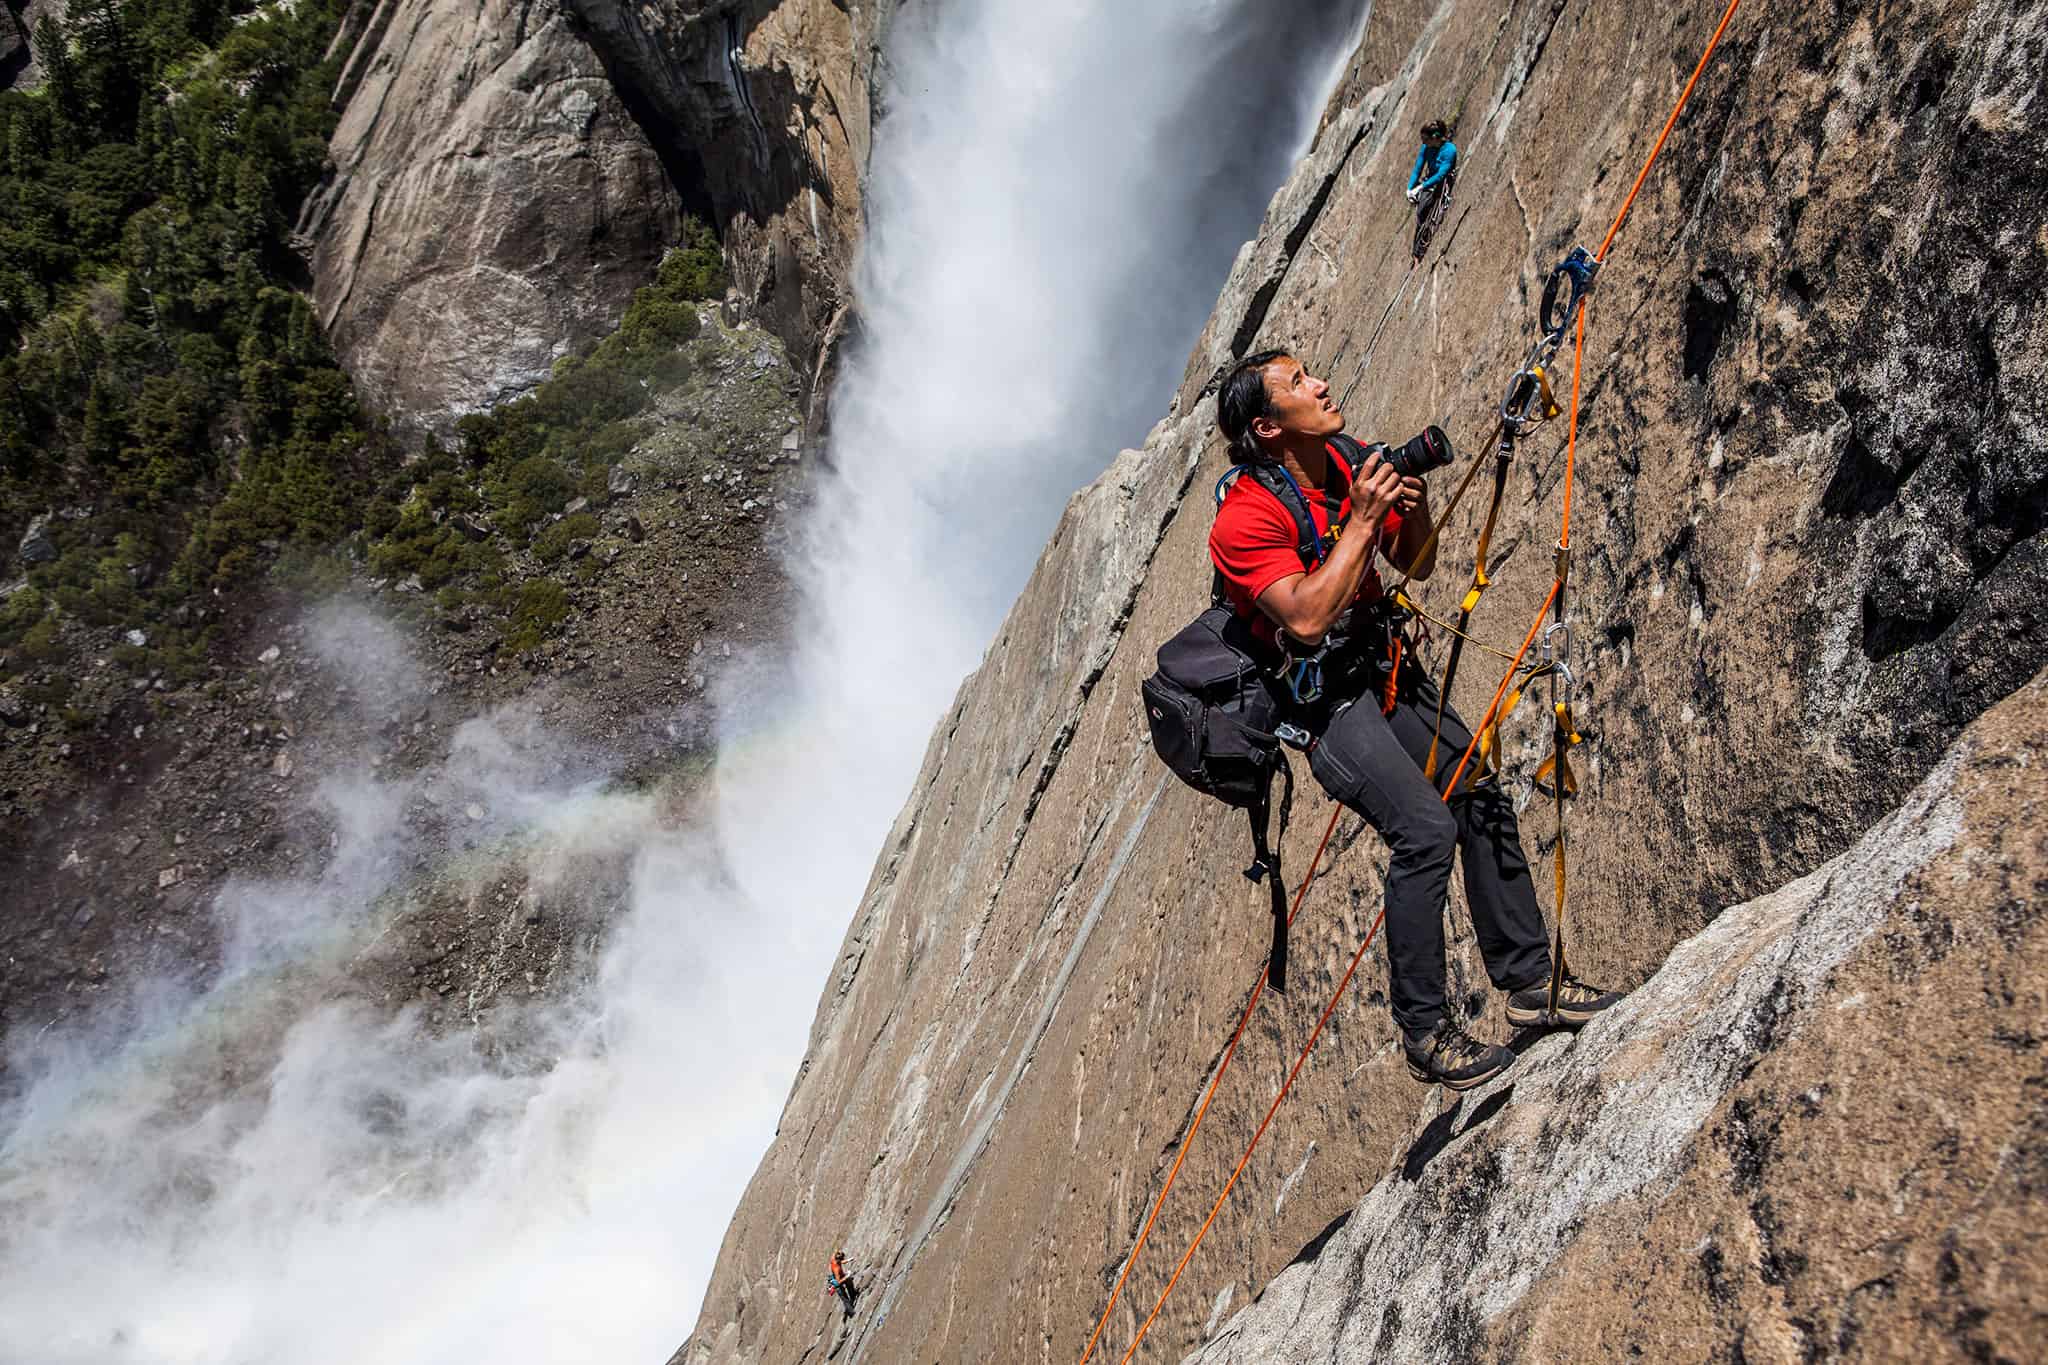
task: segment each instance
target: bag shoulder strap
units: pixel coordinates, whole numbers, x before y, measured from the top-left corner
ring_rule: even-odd
[[[1372,454],[1386,450],[1384,443],[1374,442],[1369,445],[1360,442],[1346,433],[1339,432],[1329,439],[1339,456],[1338,466],[1343,470],[1345,482],[1344,494],[1348,496],[1358,471]]]
[[[1323,541],[1301,492],[1291,477],[1278,465],[1262,461],[1244,467],[1247,474],[1280,503],[1293,522],[1296,530],[1296,549],[1306,571],[1313,571],[1323,559]]]
[[[1269,785],[1266,796],[1247,808],[1255,862],[1243,872],[1249,880],[1268,882],[1272,922],[1272,934],[1268,968],[1268,982],[1276,994],[1285,994],[1289,928],[1285,881],[1277,854],[1270,849],[1269,830],[1271,806]],[[1291,765],[1283,756],[1279,764],[1284,786],[1281,808],[1284,829],[1285,811],[1292,805],[1293,777]]]

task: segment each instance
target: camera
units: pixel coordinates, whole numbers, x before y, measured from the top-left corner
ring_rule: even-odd
[[[1376,455],[1399,475],[1405,477],[1420,477],[1435,469],[1451,464],[1455,456],[1448,438],[1439,427],[1432,425],[1397,448],[1376,441],[1365,447],[1368,454]]]

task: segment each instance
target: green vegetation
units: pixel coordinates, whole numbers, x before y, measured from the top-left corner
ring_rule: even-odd
[[[326,100],[335,72],[320,59],[340,15],[337,0],[300,0],[261,7],[204,0],[74,0],[64,22],[44,18],[33,35],[47,75],[42,91],[0,93],[0,489],[0,534],[9,553],[33,514],[51,508],[90,510],[49,524],[56,557],[31,569],[32,589],[14,594],[0,618],[0,645],[13,665],[57,657],[59,614],[93,625],[151,626],[152,649],[135,660],[185,671],[196,664],[199,635],[174,621],[175,606],[264,570],[284,545],[328,545],[353,528],[355,489],[393,459],[372,432],[293,279],[303,272],[285,238],[300,201],[319,177],[333,117]]]
[[[458,428],[463,455],[473,466],[492,469],[490,497],[500,516],[512,519],[507,529],[528,527],[535,515],[559,510],[581,485],[587,493],[602,491],[603,473],[632,446],[631,428],[623,424],[646,408],[655,390],[680,383],[689,373],[683,345],[698,334],[696,301],[722,294],[726,281],[716,238],[706,226],[687,221],[682,243],[666,255],[652,284],[637,291],[616,333],[602,341],[588,357],[566,357],[556,364],[551,380],[533,393],[493,411],[464,418]]]
[[[431,447],[423,461],[408,469],[404,493],[373,502],[366,519],[371,570],[380,575],[418,574],[422,587],[441,590],[444,609],[476,602],[508,618],[507,648],[528,650],[567,615],[558,586],[529,583],[510,591],[502,582],[500,542],[529,545],[542,565],[558,562],[572,541],[596,536],[597,518],[581,512],[555,520],[577,497],[602,498],[612,468],[629,453],[639,433],[634,420],[660,391],[687,379],[689,362],[684,345],[698,334],[697,301],[722,294],[727,280],[716,238],[706,226],[686,221],[682,242],[664,257],[654,282],[636,292],[616,333],[599,343],[587,357],[563,357],[546,383],[518,400],[460,420],[456,453]],[[488,524],[488,540],[465,529]]]
[[[612,335],[587,356],[566,358],[534,395],[462,422],[458,451],[432,448],[412,463],[365,416],[301,289],[305,272],[288,239],[302,200],[322,174],[337,59],[323,60],[345,0],[73,0],[65,21],[42,20],[34,36],[47,79],[41,91],[0,93],[0,551],[9,559],[32,518],[46,511],[54,556],[29,568],[30,585],[0,602],[0,678],[63,659],[63,621],[145,629],[149,644],[122,650],[118,663],[190,676],[201,664],[214,595],[260,579],[310,591],[335,584],[351,555],[379,577],[408,577],[503,614],[514,647],[530,647],[565,616],[560,587],[505,582],[504,554],[530,543],[545,563],[596,529],[590,518],[551,519],[579,494],[602,494],[607,472],[633,445],[631,419],[687,370],[681,346],[697,332],[695,302],[725,288],[716,237],[694,222]]]

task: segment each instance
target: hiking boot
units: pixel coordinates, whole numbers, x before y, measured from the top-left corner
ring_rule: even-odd
[[[1440,1084],[1453,1091],[1464,1091],[1492,1079],[1513,1063],[1515,1056],[1507,1047],[1482,1043],[1446,1018],[1427,1034],[1404,1039],[1408,1070],[1414,1078],[1427,1084]]]
[[[1547,980],[1511,993],[1507,1005],[1507,1018],[1515,1027],[1543,1027],[1577,1029],[1622,999],[1621,992],[1604,990],[1581,981],[1567,972],[1559,987],[1556,1014],[1549,1013],[1549,984]]]

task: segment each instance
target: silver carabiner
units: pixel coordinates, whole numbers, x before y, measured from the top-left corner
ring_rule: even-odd
[[[1550,698],[1553,706],[1562,701],[1569,702],[1576,689],[1576,678],[1570,666],[1570,627],[1568,622],[1559,621],[1547,628],[1542,639],[1543,659],[1550,670]]]
[[[1500,408],[1501,420],[1517,437],[1555,417],[1559,410],[1550,389],[1547,375],[1540,363],[1520,370],[1512,377]]]

